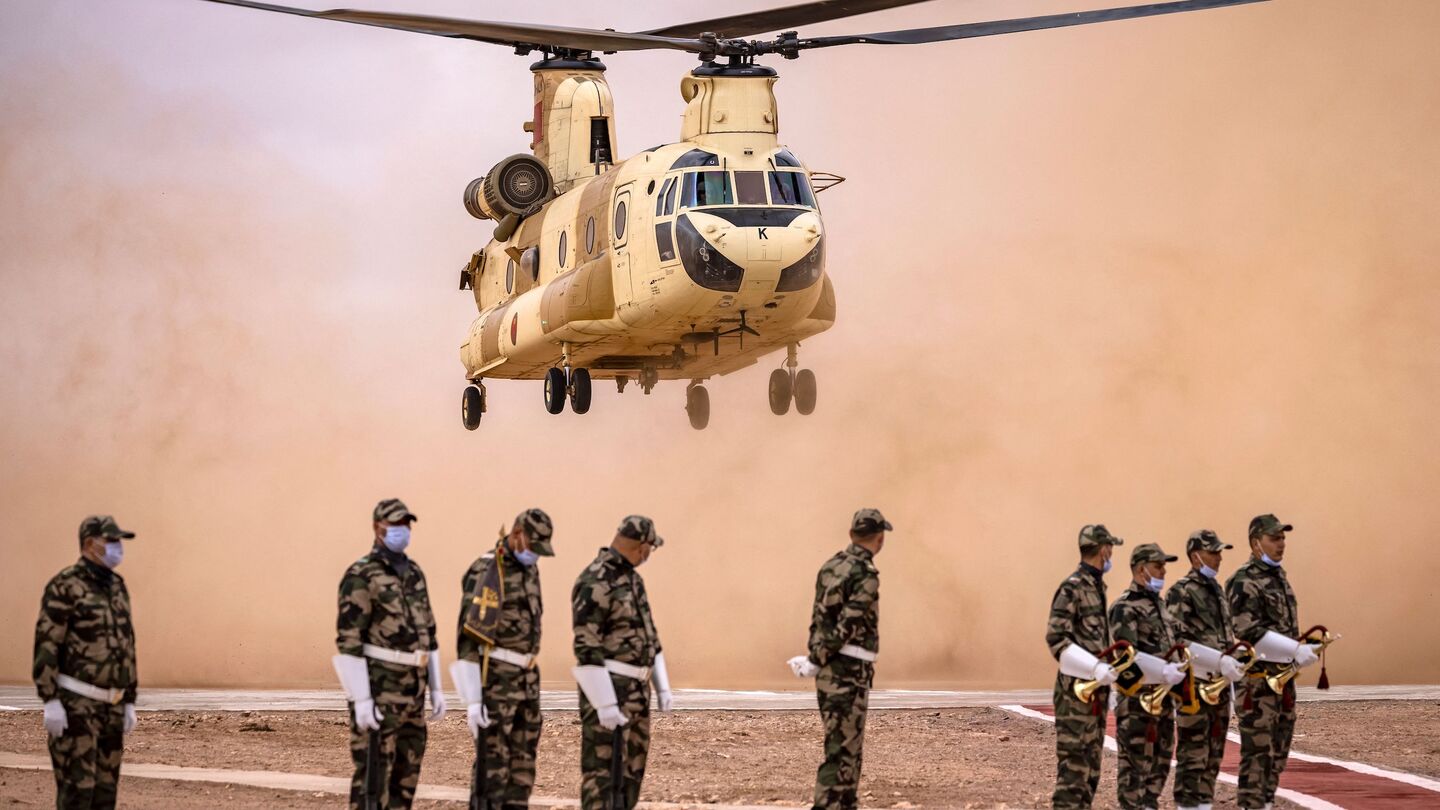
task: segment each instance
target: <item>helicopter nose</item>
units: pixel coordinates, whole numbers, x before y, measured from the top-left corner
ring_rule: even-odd
[[[819,219],[814,213],[790,209],[737,208],[690,211],[676,221],[677,251],[690,277],[700,286],[717,291],[769,293],[804,289],[817,281],[823,266],[824,241]]]

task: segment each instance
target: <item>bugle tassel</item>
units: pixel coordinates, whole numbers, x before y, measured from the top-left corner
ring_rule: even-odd
[[[1317,682],[1317,689],[1324,690],[1328,690],[1330,686],[1325,662],[1326,652],[1323,647],[1320,654],[1322,667],[1319,678]]]

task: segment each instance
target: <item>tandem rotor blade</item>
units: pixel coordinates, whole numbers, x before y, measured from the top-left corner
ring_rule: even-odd
[[[903,30],[868,34],[805,38],[786,44],[797,50],[856,44],[920,44],[1097,23],[1263,2],[1269,0],[1180,0],[1171,2],[1025,18]]]
[[[715,47],[694,38],[681,38],[580,28],[458,19],[414,14],[339,9],[316,11],[248,0],[205,0],[210,2],[321,19],[504,45],[597,52],[666,49],[703,53]]]
[[[670,37],[697,37],[705,33],[712,33],[722,38],[744,37],[768,32],[791,29],[801,26],[924,2],[930,0],[817,0],[791,6],[677,25],[641,32],[646,35]]]

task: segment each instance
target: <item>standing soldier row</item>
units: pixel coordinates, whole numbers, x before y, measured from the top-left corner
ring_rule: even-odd
[[[1250,523],[1251,560],[1239,569],[1222,592],[1217,579],[1223,551],[1233,548],[1208,529],[1193,533],[1185,546],[1192,569],[1161,599],[1167,563],[1178,561],[1155,544],[1142,544],[1131,553],[1131,584],[1106,614],[1103,575],[1109,568],[1110,548],[1123,542],[1098,524],[1080,530],[1081,565],[1059,587],[1052,603],[1046,639],[1060,664],[1055,693],[1058,766],[1054,808],[1089,808],[1099,779],[1108,686],[1117,683],[1116,724],[1119,805],[1123,808],[1157,808],[1173,752],[1177,763],[1174,796],[1178,810],[1210,810],[1230,716],[1229,686],[1242,682],[1240,806],[1254,810],[1270,807],[1287,757],[1294,724],[1294,673],[1313,662],[1327,640],[1300,637],[1294,595],[1280,566],[1289,525],[1265,514]],[[1284,676],[1278,693],[1266,676]]]

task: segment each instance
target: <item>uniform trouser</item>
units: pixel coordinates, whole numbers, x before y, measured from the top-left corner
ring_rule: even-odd
[[[1139,697],[1122,697],[1118,700],[1115,708],[1118,761],[1117,790],[1119,806],[1124,810],[1137,810],[1157,807],[1169,772],[1174,742],[1174,711],[1168,698],[1160,715],[1152,715],[1143,708]]]
[[[1057,762],[1056,784],[1052,798],[1052,806],[1058,810],[1072,810],[1090,807],[1100,780],[1109,688],[1098,689],[1089,703],[1077,699],[1072,690],[1075,679],[1058,674],[1053,700],[1055,715]]]
[[[383,809],[411,807],[418,784],[427,738],[424,703],[425,698],[423,689],[417,697],[378,696],[375,703],[383,716],[380,731],[374,734],[375,740],[380,747],[379,766],[383,772],[377,780],[381,786],[378,806]],[[358,731],[354,723],[353,704],[350,704],[350,749],[355,769],[350,794],[350,807],[354,810],[365,810],[367,752],[372,733]]]
[[[1281,774],[1286,767],[1296,718],[1294,680],[1289,681],[1280,695],[1275,694],[1263,679],[1246,678],[1237,696],[1241,703],[1239,727],[1241,736],[1241,760],[1239,778],[1238,803],[1242,808],[1260,808],[1273,801]]]
[[[123,750],[124,710],[122,706],[104,703],[68,693],[62,693],[61,701],[68,715],[68,727],[61,736],[47,738],[56,785],[56,807],[62,810],[101,810],[115,807]]]
[[[1218,704],[1212,705],[1202,702],[1200,711],[1192,715],[1176,713],[1176,735],[1174,795],[1175,804],[1180,807],[1193,807],[1213,803],[1214,790],[1225,748],[1230,717],[1230,695],[1227,690]]]
[[[484,692],[485,705],[491,723],[482,733],[486,751],[486,779],[483,794],[486,808],[527,808],[535,780],[536,754],[541,733],[542,719],[540,707],[540,676],[537,668],[522,669],[503,662],[490,660]]]
[[[823,761],[817,770],[813,807],[817,810],[836,808],[851,810],[857,806],[857,795],[863,756],[863,740],[870,687],[873,676],[873,664],[848,657],[837,656],[820,669],[816,677],[817,700],[825,733]]]
[[[638,802],[646,766],[650,741],[650,682],[611,674],[620,708],[628,721],[623,727],[623,752],[622,771],[626,810],[635,807]],[[581,752],[581,805],[584,810],[611,810],[613,751],[613,732],[600,726],[596,711],[582,691],[579,698],[582,727]]]

